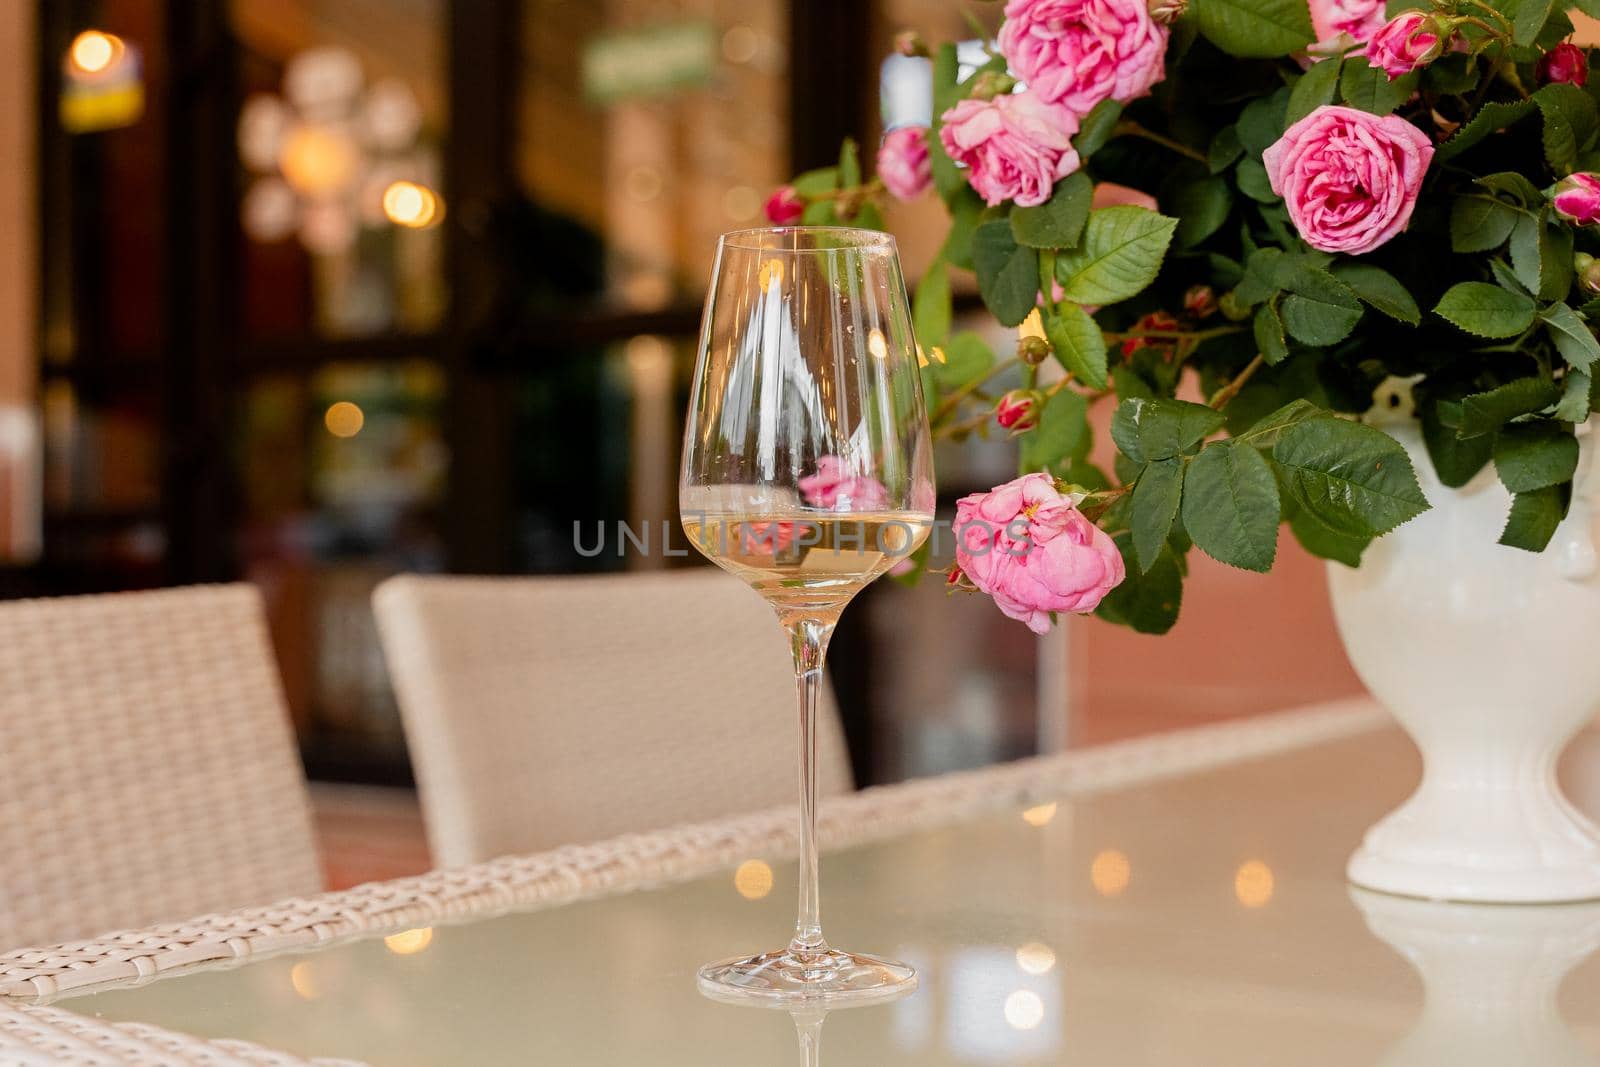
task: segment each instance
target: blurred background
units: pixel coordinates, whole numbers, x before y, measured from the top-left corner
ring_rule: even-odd
[[[262,587],[306,765],[317,781],[335,883],[422,869],[406,794],[411,774],[368,603],[373,585],[397,571],[537,574],[701,564],[698,559],[616,554],[615,522],[674,532],[681,419],[703,291],[717,234],[762,223],[762,200],[794,171],[833,162],[847,134],[873,152],[881,135],[880,64],[901,28],[938,41],[973,35],[955,0],[12,0],[0,5],[0,452],[0,592],[39,596],[245,579]],[[1272,576],[1245,575],[1199,559],[1177,630],[1153,639],[1080,618],[1039,640],[983,599],[949,598],[937,579],[911,589],[880,582],[848,612],[830,658],[858,783],[884,782],[1358,692],[1333,632],[1320,569],[1286,537]],[[1014,472],[1014,447],[976,438],[937,455],[942,507]],[[888,211],[912,280],[942,241],[942,208],[934,197]],[[1015,343],[967,298],[967,323],[1003,351]],[[592,546],[599,523],[614,534],[598,556],[575,550],[574,523]]]

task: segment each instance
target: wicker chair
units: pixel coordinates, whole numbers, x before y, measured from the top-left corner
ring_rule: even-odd
[[[405,725],[436,865],[453,867],[513,852],[527,852],[789,803],[796,799],[794,678],[785,640],[770,610],[737,579],[709,569],[652,574],[547,578],[398,577],[385,582],[373,595],[380,633]],[[819,739],[819,790],[825,794],[850,790],[850,775],[831,691],[825,690]]]
[[[322,888],[307,798],[256,590],[234,585],[0,603],[0,884],[0,946],[38,944],[314,892]]]

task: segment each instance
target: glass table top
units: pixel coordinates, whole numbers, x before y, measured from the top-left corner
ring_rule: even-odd
[[[1399,733],[1388,729],[1176,779],[998,814],[824,856],[823,922],[834,945],[909,960],[921,971],[921,988],[897,1003],[831,1012],[820,1024],[820,1050],[805,1051],[796,1022],[782,1012],[712,1003],[697,993],[693,975],[702,962],[782,944],[792,925],[794,865],[752,856],[736,870],[687,884],[357,942],[62,1000],[57,1006],[118,1021],[135,1020],[203,1036],[240,1038],[309,1056],[343,1056],[386,1067],[447,1064],[922,1064],[1444,1065],[1600,1063],[1600,904],[1526,908],[1442,905],[1353,891],[1341,873],[1364,828],[1405,797],[1419,770],[1415,753]]]

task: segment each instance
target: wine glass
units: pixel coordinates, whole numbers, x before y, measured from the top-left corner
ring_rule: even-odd
[[[874,231],[832,227],[790,227],[733,232],[721,237],[706,305],[686,425],[680,485],[681,519],[690,541],[716,564],[743,579],[771,604],[789,637],[796,672],[800,723],[800,848],[798,917],[794,936],[785,949],[709,964],[698,972],[701,991],[717,998],[785,1005],[803,1001],[854,1002],[893,998],[915,983],[915,972],[905,964],[833,949],[820,927],[815,832],[817,701],[828,641],[844,607],[857,592],[899,563],[906,566],[931,529],[935,503],[930,439],[904,282],[893,237]]]

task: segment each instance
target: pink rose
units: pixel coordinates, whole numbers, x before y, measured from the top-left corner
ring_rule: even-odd
[[[1382,27],[1370,38],[1366,52],[1370,66],[1384,70],[1389,81],[1425,66],[1440,55],[1444,49],[1437,22],[1419,11],[1405,11]]]
[[[1588,77],[1588,62],[1586,52],[1570,42],[1561,42],[1542,55],[1536,65],[1536,77],[1541,84],[1568,83],[1581,87],[1585,85]]]
[[[994,411],[997,424],[1004,429],[1023,431],[1033,428],[1037,423],[1041,401],[1041,396],[1037,391],[1025,389],[1015,389],[1004,394],[997,403]]]
[[[1011,70],[1047,102],[1062,104],[1080,116],[1088,113],[1095,105],[1108,98],[1124,103],[1143,96],[1164,76],[1164,54],[1170,30],[1152,19],[1145,0],[1009,0],[1004,10],[1005,19],[997,40]]]
[[[764,210],[767,218],[772,224],[782,226],[799,222],[803,214],[805,204],[792,185],[784,185],[775,190],[765,203]]]
[[[970,495],[958,501],[955,521],[957,574],[952,572],[951,581],[958,584],[961,574],[994,599],[1004,614],[1027,624],[1036,634],[1049,631],[1052,612],[1089,612],[1126,577],[1123,560],[1111,538],[1082,515],[1069,498],[1058,493],[1049,474],[1028,474],[987,492]]]
[[[1578,225],[1594,225],[1600,222],[1600,175],[1586,172],[1570,174],[1558,184],[1551,202],[1556,212],[1562,217]]]
[[[1100,182],[1095,184],[1092,191],[1091,208],[1096,210],[1113,206],[1138,206],[1154,211],[1158,210],[1158,202],[1155,197],[1138,189],[1109,182]]]
[[[905,201],[914,200],[925,192],[932,180],[930,157],[926,141],[927,127],[905,126],[892,130],[885,136],[877,156],[877,172],[889,193],[898,199]]]
[[[1379,116],[1344,106],[1322,106],[1290,127],[1262,156],[1272,190],[1285,199],[1287,211],[1304,241],[1320,251],[1361,254],[1383,245],[1405,227],[1413,212],[1422,180],[1435,150],[1426,135],[1397,115]]]
[[[1368,42],[1385,24],[1385,0],[1309,0],[1310,17],[1317,42],[1308,51],[1317,56],[1337,55],[1357,44]]]
[[[1196,319],[1207,318],[1218,310],[1218,301],[1214,290],[1208,285],[1193,285],[1185,291],[1183,298],[1183,308],[1185,313]]]
[[[1056,181],[1078,170],[1080,160],[1069,138],[1078,131],[1078,117],[1063,107],[1048,104],[1030,92],[1000,95],[991,100],[965,99],[943,115],[939,136],[949,157],[968,168],[968,182],[991,207],[1012,199],[1018,206],[1035,206],[1049,199]]]
[[[888,507],[888,494],[882,483],[873,478],[854,474],[840,456],[826,455],[818,459],[816,473],[798,479],[797,485],[806,503],[813,506],[834,511],[870,511]]]

